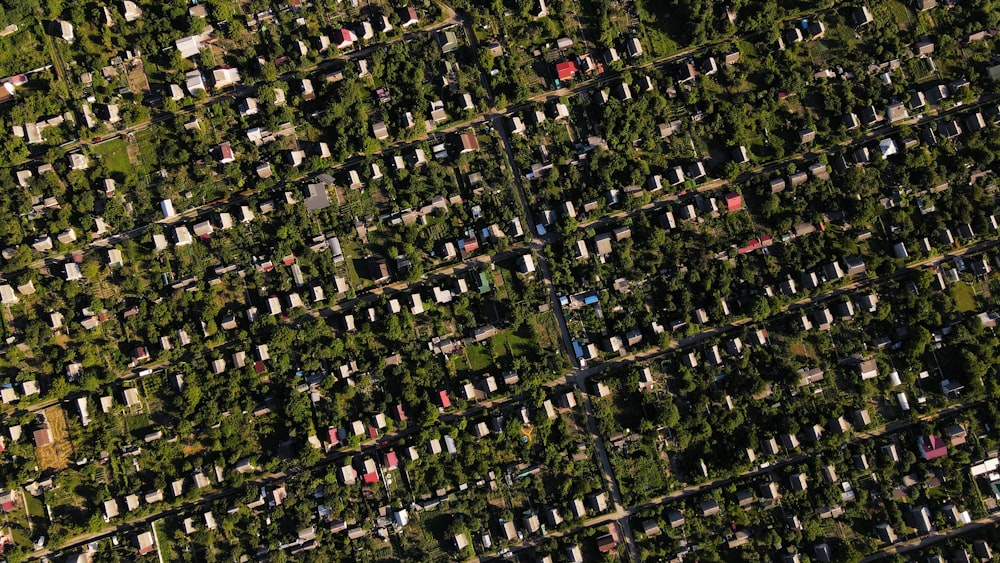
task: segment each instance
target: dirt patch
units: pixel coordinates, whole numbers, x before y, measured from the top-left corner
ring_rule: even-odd
[[[44,410],[45,417],[49,424],[53,440],[52,444],[37,448],[36,452],[39,464],[44,469],[60,470],[68,466],[74,453],[69,437],[65,413],[60,406],[53,406]]]
[[[134,59],[128,63],[127,74],[126,76],[129,89],[134,93],[140,93],[147,94],[151,91],[147,76],[144,69],[144,65],[141,59]]]

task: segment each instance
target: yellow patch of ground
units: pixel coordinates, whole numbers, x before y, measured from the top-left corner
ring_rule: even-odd
[[[65,414],[60,406],[53,406],[44,410],[52,435],[53,443],[36,449],[36,453],[39,465],[43,469],[52,469],[59,470],[68,466],[73,455],[73,448],[69,438]]]

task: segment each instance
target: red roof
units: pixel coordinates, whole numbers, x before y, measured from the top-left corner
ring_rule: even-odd
[[[367,484],[373,484],[379,482],[378,472],[374,471],[373,472],[364,474],[363,477],[363,482]]]
[[[391,469],[398,467],[398,461],[397,454],[393,451],[388,451],[385,455],[385,466]]]
[[[752,252],[761,248],[762,246],[760,239],[754,239],[748,242],[747,246],[738,249],[738,254],[746,254]]]
[[[254,362],[254,370],[257,375],[264,373],[266,370],[264,362],[259,360]]]
[[[369,437],[374,438],[378,437],[378,430],[377,428],[373,426],[369,426],[368,429]]]
[[[742,201],[742,196],[734,192],[725,194],[724,198],[727,210],[731,212],[740,210],[743,204]]]
[[[609,534],[597,539],[597,545],[599,552],[604,553],[616,551],[615,550],[617,543],[613,537]]]
[[[401,421],[409,420],[404,411],[403,405],[401,403],[396,405],[397,420],[401,422]]]
[[[1,504],[0,505],[0,509],[1,507],[4,512],[9,512],[13,511],[16,507],[16,505],[14,501],[9,501]]]
[[[328,440],[331,446],[335,446],[339,444],[339,434],[338,429],[331,427],[328,430]]]
[[[470,253],[479,249],[479,242],[476,236],[473,235],[466,239],[462,243],[462,247],[464,248],[465,252]]]
[[[940,438],[935,435],[933,435],[921,438],[920,445],[921,454],[925,460],[930,460],[945,456],[947,455],[947,447],[943,439]]]
[[[350,45],[355,39],[351,31],[347,29],[341,29],[333,33],[333,43],[340,46]]]
[[[439,393],[439,400],[442,408],[449,408],[451,405],[451,403],[446,390],[440,390]]]
[[[416,11],[413,6],[408,6],[401,9],[400,14],[403,25],[407,25],[419,22],[419,19]]]
[[[570,80],[578,70],[576,63],[573,61],[565,61],[556,65],[556,70],[557,78],[561,81]]]

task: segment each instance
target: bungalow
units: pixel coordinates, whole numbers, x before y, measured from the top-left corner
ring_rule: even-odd
[[[231,67],[223,67],[213,70],[213,86],[215,89],[219,89],[238,84],[241,80],[238,70]]]
[[[733,192],[724,195],[724,199],[726,210],[730,212],[737,211],[742,209],[743,203],[741,195]]]
[[[952,139],[961,135],[963,131],[960,125],[955,121],[945,121],[939,122],[938,131],[947,139]]]
[[[191,70],[185,74],[185,85],[190,95],[196,96],[198,91],[205,92],[207,91],[203,75],[201,73],[198,69]]]
[[[451,53],[457,50],[459,45],[456,32],[451,30],[442,31],[436,33],[439,45],[443,54]]]
[[[945,441],[933,434],[932,435],[919,437],[917,446],[919,453],[924,460],[931,460],[948,455],[947,448]]]
[[[877,362],[873,359],[869,359],[859,362],[858,365],[859,373],[863,381],[876,378],[878,375]]]
[[[637,58],[643,56],[643,51],[641,43],[637,37],[633,36],[626,40],[625,46],[627,54],[633,58]]]
[[[358,41],[357,35],[353,31],[343,28],[334,32],[331,41],[331,43],[339,49],[342,50],[346,49],[352,46],[354,42]]]
[[[407,6],[399,9],[398,13],[400,18],[400,25],[405,28],[419,23],[419,19],[416,11],[413,6]]]
[[[807,480],[807,475],[804,473],[800,473],[790,476],[790,483],[792,490],[797,491],[804,491],[808,489]]]
[[[685,181],[685,176],[683,170],[681,166],[677,166],[667,172],[667,178],[671,186],[675,186],[680,184]]]
[[[133,539],[139,555],[146,555],[152,552],[156,548],[152,532],[147,531],[137,534]]]
[[[578,71],[578,67],[574,61],[565,61],[555,65],[555,69],[557,77],[560,81],[565,81],[573,79],[575,75]]]
[[[890,123],[894,123],[901,120],[909,118],[908,112],[902,102],[895,102],[897,103],[890,104],[887,109],[888,118]]]

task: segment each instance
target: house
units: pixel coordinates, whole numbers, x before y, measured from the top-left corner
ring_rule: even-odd
[[[346,49],[352,46],[354,42],[358,41],[357,35],[351,30],[343,28],[334,32],[331,39],[331,43],[339,49],[342,50]]]
[[[938,131],[947,139],[953,139],[961,135],[963,131],[960,125],[955,121],[948,120],[950,121],[945,121],[939,122]]]
[[[961,445],[965,443],[967,438],[967,433],[964,427],[959,424],[953,424],[944,428],[944,433],[949,439],[951,446],[953,447]]]
[[[43,447],[52,444],[54,440],[50,425],[46,422],[43,422],[40,428],[36,429],[33,433],[33,440],[36,447]]]
[[[578,67],[574,61],[564,61],[555,65],[556,77],[561,81],[565,81],[573,79],[575,75],[578,71]]]
[[[983,561],[993,561],[993,554],[991,546],[984,539],[978,539],[973,542],[973,551],[976,557]]]
[[[146,555],[152,552],[155,548],[155,544],[152,532],[147,531],[138,534],[134,536],[134,542],[135,546],[138,550],[139,555]]]
[[[716,515],[721,512],[721,508],[718,502],[714,500],[711,499],[700,502],[699,507],[702,513],[702,516],[706,517]]]
[[[224,143],[217,147],[218,160],[220,164],[226,164],[235,161],[235,153],[230,144],[228,143]]]
[[[805,473],[800,473],[790,476],[790,483],[792,490],[797,491],[804,491],[808,489],[807,481],[807,477]]]
[[[398,10],[398,14],[400,19],[400,25],[405,28],[407,28],[420,22],[416,11],[413,6],[406,6]]]
[[[876,378],[878,374],[877,364],[875,359],[869,359],[859,362],[858,365],[859,373],[863,381]]]
[[[207,91],[203,75],[199,70],[196,69],[185,73],[185,85],[190,95],[197,96],[197,91],[205,92]]]
[[[199,36],[189,36],[175,40],[175,48],[180,52],[180,56],[185,59],[190,58],[200,53],[200,40]]]
[[[133,22],[140,18],[142,14],[142,10],[138,7],[136,3],[130,0],[124,0],[122,8],[123,15],[126,22]]]
[[[437,40],[443,54],[447,54],[456,51],[459,47],[457,34],[453,30],[436,31]]]
[[[79,153],[73,153],[69,155],[69,162],[71,170],[83,170],[89,168],[89,160],[86,155]]]
[[[932,434],[932,435],[919,437],[917,446],[919,453],[924,460],[931,460],[948,455],[947,446],[942,439]]]
[[[213,87],[218,90],[233,85],[238,84],[241,80],[238,70],[231,67],[223,67],[213,70]]]
[[[600,493],[593,493],[587,496],[588,502],[592,510],[597,513],[604,513],[607,509],[607,494],[602,492]]]
[[[899,102],[888,105],[887,112],[888,118],[890,123],[894,123],[901,120],[906,119],[909,117],[908,113],[904,104]]]
[[[743,203],[741,195],[733,192],[724,195],[724,199],[726,210],[730,212],[737,211],[742,209]]]
[[[470,132],[459,135],[459,144],[461,148],[460,153],[465,154],[465,153],[478,151],[480,147],[477,136],[473,132]]]
[[[876,527],[876,533],[880,540],[891,545],[897,541],[897,537],[889,523],[883,523]]]
[[[667,171],[667,178],[671,186],[675,186],[680,184],[685,181],[685,176],[683,170],[681,166],[677,166]]]
[[[929,509],[925,506],[920,506],[918,507],[913,507],[907,514],[908,523],[921,534],[926,534],[931,532],[934,528],[931,522]]]

